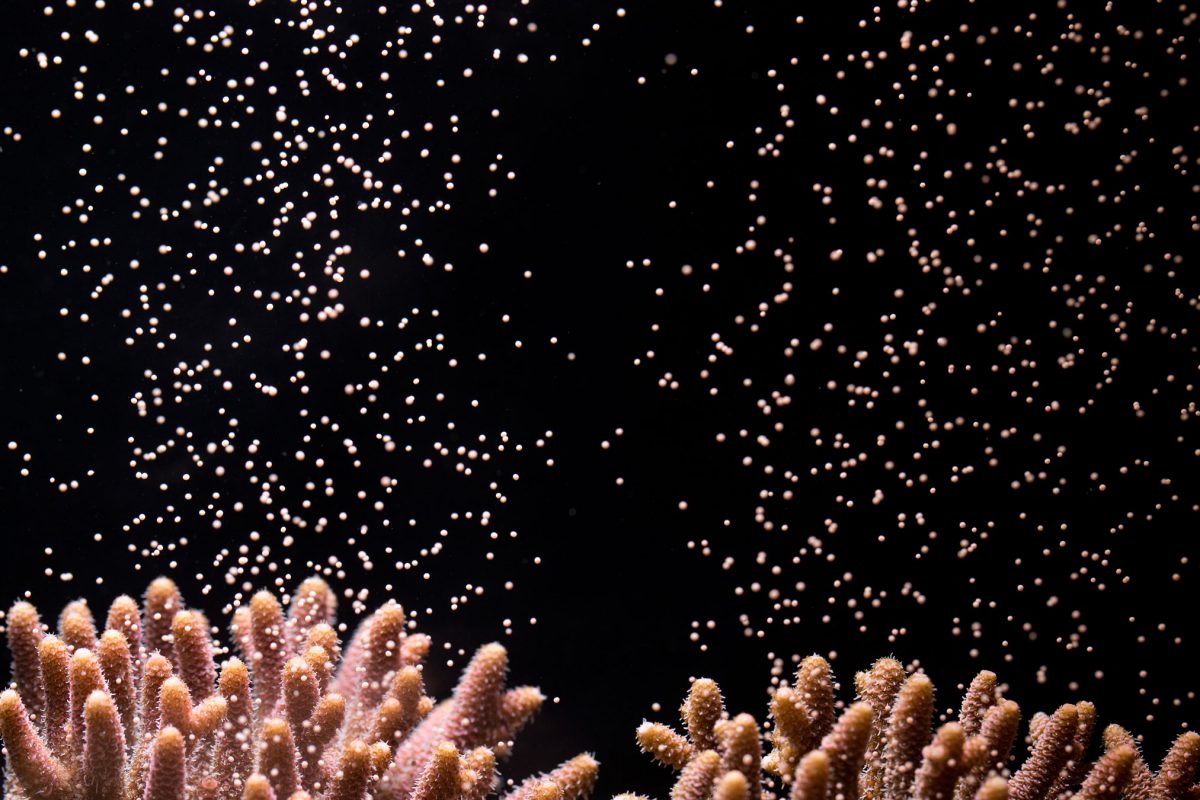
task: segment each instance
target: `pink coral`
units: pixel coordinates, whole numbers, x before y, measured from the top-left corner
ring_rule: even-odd
[[[0,695],[0,733],[7,757],[4,795],[12,800],[437,800],[483,800],[496,786],[495,763],[510,751],[514,735],[535,715],[544,697],[533,687],[506,688],[507,653],[499,643],[481,647],[450,698],[437,705],[424,693],[421,662],[429,649],[428,637],[410,632],[405,611],[390,601],[360,625],[344,658],[333,626],[337,600],[323,580],[309,578],[289,600],[287,612],[273,592],[259,592],[233,615],[233,639],[240,656],[217,665],[210,623],[201,611],[186,608],[175,584],[162,577],[151,584],[141,608],[127,595],[115,600],[100,632],[86,603],[72,602],[60,616],[57,636],[46,632],[33,605],[18,602],[9,613],[8,638],[14,658],[14,687]],[[597,762],[583,755],[532,781],[553,790],[557,800],[575,800],[591,790]],[[531,794],[525,783],[510,793],[516,799]]]

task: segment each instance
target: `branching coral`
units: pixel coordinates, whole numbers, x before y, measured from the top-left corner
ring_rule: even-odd
[[[544,698],[535,687],[506,688],[507,653],[499,643],[483,646],[468,665],[451,697],[436,705],[424,692],[422,670],[430,639],[409,631],[406,614],[394,602],[384,605],[360,625],[343,653],[334,625],[336,598],[323,580],[305,580],[284,609],[272,592],[260,592],[233,614],[232,636],[239,655],[217,665],[209,620],[199,611],[185,608],[176,586],[165,578],[151,583],[141,607],[127,595],[114,600],[101,632],[85,602],[72,603],[61,613],[56,635],[47,633],[33,605],[19,601],[9,612],[8,637],[13,659],[13,688],[0,694],[0,732],[8,759],[4,795],[12,800],[367,800],[482,800],[497,787],[496,760],[509,752],[513,738],[538,710]],[[515,787],[507,799],[576,800],[592,789],[599,765],[583,755]]]
[[[1002,697],[994,673],[982,671],[969,686],[956,718],[934,728],[934,686],[924,673],[908,674],[899,662],[886,657],[855,677],[858,700],[837,713],[835,686],[828,663],[817,655],[802,661],[793,684],[775,689],[770,704],[769,752],[761,757],[759,726],[749,714],[727,715],[717,685],[709,679],[696,679],[681,710],[686,736],[663,724],[646,722],[636,730],[641,749],[679,773],[670,800],[749,800],[787,795],[793,800],[1143,800],[1179,800],[1200,798],[1200,787],[1193,785],[1200,756],[1200,735],[1188,731],[1177,738],[1156,774],[1147,766],[1132,735],[1117,724],[1104,729],[1098,759],[1088,760],[1096,719],[1096,707],[1086,702],[1060,706],[1052,715],[1036,714],[1029,723],[1030,754],[1021,762],[1011,755],[1021,722],[1018,704]],[[621,795],[622,800],[647,800],[636,795]]]

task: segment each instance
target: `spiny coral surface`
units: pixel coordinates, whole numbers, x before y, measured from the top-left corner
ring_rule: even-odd
[[[113,601],[101,630],[87,604],[79,600],[62,610],[55,635],[47,632],[34,606],[20,601],[9,612],[8,637],[13,659],[13,688],[0,694],[0,731],[7,759],[4,796],[16,800],[482,800],[497,788],[496,761],[509,753],[513,738],[538,710],[544,697],[533,687],[506,688],[507,653],[499,643],[478,649],[450,698],[436,704],[423,690],[423,661],[431,646],[428,637],[412,631],[402,607],[389,601],[361,624],[344,648],[335,628],[336,597],[322,580],[306,580],[283,606],[273,592],[261,591],[232,614],[232,637],[238,654],[218,665],[210,622],[201,611],[186,608],[174,582],[160,578],[151,584],[141,605],[126,595]],[[506,796],[512,800],[575,800],[591,790],[599,765],[582,754],[554,770],[519,784]]]
[[[660,723],[647,722],[638,728],[637,739],[644,751],[680,774],[671,792],[671,800],[756,800],[786,796],[796,800],[1168,800],[1200,797],[1200,787],[1193,785],[1200,756],[1200,735],[1188,731],[1178,737],[1155,773],[1147,765],[1132,734],[1116,724],[1104,728],[1098,754],[1092,754],[1097,708],[1087,701],[1062,705],[1053,714],[1035,713],[1028,725],[1029,754],[1022,759],[1012,755],[1022,716],[1016,703],[1003,697],[994,672],[980,672],[967,689],[956,718],[935,727],[934,686],[924,673],[908,674],[900,662],[886,657],[855,677],[857,701],[839,705],[829,663],[817,655],[802,661],[792,684],[779,687],[772,693],[766,755],[758,724],[750,714],[728,715],[716,682],[696,679],[680,711],[686,735]],[[622,795],[620,800],[635,800],[639,795]]]

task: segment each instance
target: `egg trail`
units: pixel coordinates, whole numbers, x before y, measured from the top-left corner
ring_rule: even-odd
[[[166,572],[244,603],[264,581],[279,589],[309,572],[393,591],[393,577],[429,576],[464,539],[485,539],[484,570],[456,568],[451,609],[505,587],[521,555],[512,507],[536,507],[538,481],[561,467],[627,491],[651,492],[681,516],[705,582],[728,570],[735,611],[691,622],[700,649],[718,626],[770,643],[815,626],[900,648],[924,630],[974,661],[1013,664],[1025,680],[1135,695],[1148,722],[1176,723],[1196,696],[1179,678],[1192,598],[1197,485],[1195,316],[1200,290],[1186,263],[1195,243],[1195,12],[1187,3],[861,3],[796,13],[778,4],[591,5],[568,21],[536,3],[359,5],[313,2],[196,5],[69,0],[6,9],[6,86],[22,90],[0,121],[5,160],[39,162],[16,191],[19,241],[0,254],[0,287],[39,377],[0,388],[21,411],[2,420],[11,485],[50,487],[55,508],[97,513],[92,542],[49,541],[40,564],[47,578],[104,582],[89,555],[127,551],[136,571]],[[600,227],[622,257],[594,264],[586,247],[569,251],[599,286],[615,285],[603,322],[637,384],[663,399],[659,419],[682,420],[665,469],[637,467],[665,436],[619,400],[601,410],[600,458],[547,422],[553,387],[524,379],[594,358],[522,300],[541,275],[470,225],[513,201],[538,154],[519,146],[525,120],[512,118],[503,88],[541,89],[603,72],[626,136],[572,156],[602,164],[608,150],[646,149],[649,163],[605,174],[631,218]],[[583,91],[563,100],[562,118],[596,102]],[[367,611],[367,589],[350,595],[356,611]],[[18,272],[35,290],[9,294]],[[626,372],[594,377],[625,388]]]

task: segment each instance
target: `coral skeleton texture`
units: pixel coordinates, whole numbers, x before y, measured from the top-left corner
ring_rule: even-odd
[[[162,577],[151,584],[141,606],[127,595],[114,600],[101,631],[84,601],[69,604],[58,619],[58,635],[47,633],[33,605],[15,603],[8,617],[8,639],[13,658],[13,687],[0,695],[0,732],[7,761],[4,795],[12,800],[484,800],[497,788],[496,761],[509,753],[513,738],[539,709],[544,696],[534,687],[506,688],[507,653],[499,643],[479,648],[450,698],[437,704],[423,692],[422,663],[430,648],[429,637],[411,632],[401,606],[388,602],[360,625],[344,649],[334,629],[336,598],[322,579],[307,579],[290,598],[286,612],[274,593],[261,591],[232,615],[232,638],[239,655],[217,665],[209,620],[200,611],[186,608],[174,583]],[[524,781],[506,795],[513,800],[577,800],[592,789],[599,765],[589,755],[580,755],[553,771]]]
[[[1029,752],[1023,761],[1012,754],[1021,723],[1018,705],[1002,696],[994,673],[982,671],[968,687],[956,718],[935,728],[934,684],[922,672],[909,675],[898,661],[885,657],[854,678],[858,701],[838,709],[829,662],[812,655],[801,662],[793,684],[774,689],[769,710],[771,725],[764,742],[772,748],[764,757],[758,723],[748,713],[729,717],[717,685],[709,679],[695,680],[680,711],[686,735],[660,723],[644,722],[636,732],[642,750],[679,773],[670,800],[755,800],[780,797],[805,800],[1200,800],[1200,786],[1194,785],[1200,754],[1200,734],[1187,731],[1177,738],[1155,774],[1146,763],[1132,734],[1116,724],[1103,729],[1098,755],[1089,757],[1096,724],[1096,708],[1089,702],[1062,705],[1052,715],[1036,714],[1029,722]],[[620,795],[618,800],[647,800],[640,795]]]

